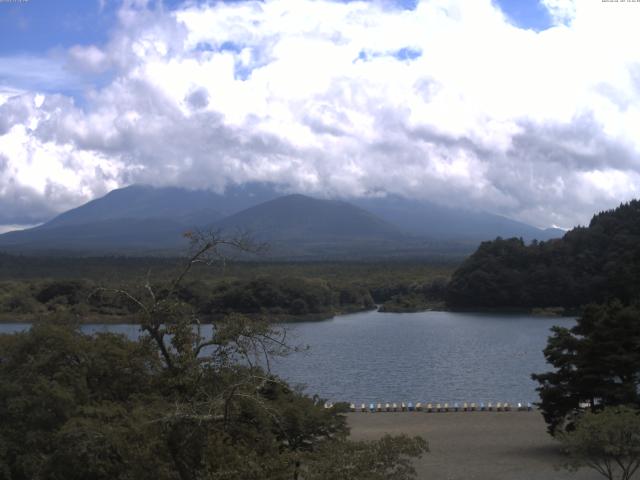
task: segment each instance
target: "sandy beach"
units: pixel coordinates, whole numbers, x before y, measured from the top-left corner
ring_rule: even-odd
[[[594,480],[603,478],[594,471],[585,468],[574,474],[558,467],[563,458],[558,445],[546,432],[546,426],[539,412],[513,412],[509,412],[407,413],[352,413],[348,416],[352,439],[375,439],[387,433],[396,434],[421,435],[429,442],[430,452],[415,462],[419,480],[431,480]]]

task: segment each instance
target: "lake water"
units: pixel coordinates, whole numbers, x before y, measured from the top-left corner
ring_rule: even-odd
[[[536,383],[530,379],[530,374],[549,370],[542,353],[552,325],[571,326],[576,322],[572,319],[535,317],[526,315],[510,315],[434,312],[399,314],[374,311],[340,316],[328,321],[287,324],[288,336],[292,343],[311,346],[309,350],[276,360],[273,366],[274,371],[294,384],[306,384],[308,392],[333,401],[366,402],[493,402],[537,402]],[[138,327],[134,325],[87,325],[82,327],[86,332],[107,331],[123,333],[134,339],[138,334]],[[0,324],[0,333],[30,328],[20,324]]]

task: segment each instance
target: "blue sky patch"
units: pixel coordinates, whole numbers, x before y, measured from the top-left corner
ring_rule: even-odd
[[[254,69],[255,68],[244,66],[238,63],[237,62],[234,68],[234,79],[239,80],[246,81],[249,77]]]
[[[354,62],[359,60],[363,61],[367,61],[368,59],[368,55],[366,51],[365,50],[361,50],[358,55]]]
[[[362,61],[366,62],[374,58],[385,56],[392,56],[399,60],[406,61],[410,61],[420,57],[422,54],[422,50],[410,47],[404,47],[395,51],[373,51],[361,50],[353,62]]]
[[[417,6],[418,0],[396,0],[396,3],[400,5],[402,8],[410,10],[414,10]]]
[[[194,50],[198,52],[211,52],[215,50],[209,43],[205,42],[200,42],[195,46]]]
[[[421,56],[423,52],[419,49],[415,49],[410,47],[403,47],[394,53],[393,56],[400,60],[413,60]]]
[[[241,52],[244,47],[243,46],[230,41],[223,42],[220,46],[219,50],[225,52],[223,51],[228,51],[236,54]]]
[[[401,9],[410,10],[414,10],[419,2],[419,0],[387,0],[387,3],[384,3],[384,5],[389,5],[395,8],[399,7]],[[350,3],[357,2],[363,0],[335,0],[342,3]]]
[[[541,31],[553,26],[552,18],[544,5],[538,0],[493,0],[494,4],[498,6],[515,26],[536,31]]]
[[[42,55],[56,48],[68,48],[74,45],[103,44],[108,40],[110,28],[116,23],[117,4],[107,1],[102,9],[98,0],[67,0],[63,2],[44,0],[32,0],[27,2],[0,2],[0,55],[31,54]]]

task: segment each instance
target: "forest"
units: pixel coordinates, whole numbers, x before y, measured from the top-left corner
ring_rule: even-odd
[[[313,263],[230,262],[226,264],[196,265],[177,294],[205,320],[236,312],[256,317],[265,316],[278,321],[326,319],[337,314],[368,310],[380,305],[383,311],[415,311],[443,305],[444,292],[448,279],[456,264],[449,262],[406,262]],[[111,322],[134,321],[135,306],[124,297],[116,294],[116,290],[138,291],[148,283],[159,285],[171,278],[184,260],[179,258],[131,258],[106,257],[86,258],[25,257],[2,255],[0,259],[0,322],[31,321],[38,318],[69,314],[84,322]]]
[[[446,302],[449,307],[456,309],[479,308],[510,308],[529,309],[539,307],[562,307],[573,311],[591,302],[601,303],[616,298],[627,304],[637,300],[640,290],[640,201],[633,200],[614,209],[596,214],[587,227],[578,227],[566,233],[563,238],[544,242],[533,242],[527,245],[522,239],[514,238],[484,242],[453,274],[447,288]]]

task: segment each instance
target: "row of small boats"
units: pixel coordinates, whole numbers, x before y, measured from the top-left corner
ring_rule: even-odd
[[[465,402],[460,404],[456,402],[452,404],[446,403],[424,403],[418,402],[414,405],[412,402],[388,403],[371,403],[367,404],[363,403],[358,407],[355,403],[350,403],[350,410],[354,412],[358,411],[364,413],[387,412],[410,412],[414,411],[430,413],[453,412],[494,411],[498,412],[515,410],[518,411],[530,411],[534,408],[530,402],[512,404],[505,402],[499,402],[495,403],[489,402],[485,405],[485,402],[473,403]],[[334,404],[326,403],[324,408],[331,408]]]

